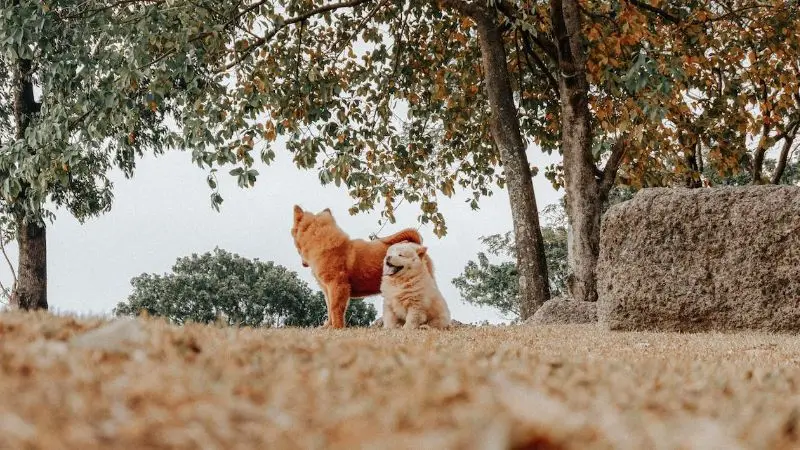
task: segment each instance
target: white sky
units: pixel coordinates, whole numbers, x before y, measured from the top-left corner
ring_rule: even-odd
[[[297,170],[285,150],[276,149],[279,158],[269,167],[257,166],[261,174],[254,188],[240,190],[225,169],[219,173],[220,189],[225,200],[219,214],[211,208],[205,171],[192,164],[188,152],[172,152],[159,157],[147,156],[139,161],[134,177],[128,181],[117,172],[112,175],[115,186],[115,201],[111,212],[81,224],[64,211],[59,211],[55,223],[48,228],[48,293],[51,310],[60,312],[106,314],[130,293],[130,279],[144,272],[167,273],[178,257],[212,250],[216,246],[246,257],[275,262],[297,272],[313,289],[318,289],[309,269],[302,267],[290,235],[293,203],[315,212],[330,207],[340,226],[352,237],[366,238],[378,229],[379,211],[351,216],[347,212],[351,201],[345,189],[320,185],[316,171]],[[448,223],[448,235],[439,240],[428,225],[419,229],[436,266],[437,280],[449,305],[454,319],[464,322],[482,321],[499,322],[504,319],[493,310],[476,308],[463,302],[451,281],[481,248],[478,237],[510,230],[512,225],[507,193],[496,189],[495,195],[482,200],[480,210],[474,212],[464,201],[466,194],[458,191],[452,199],[441,198],[440,205]],[[387,225],[381,234],[390,234],[402,228],[418,226],[416,216],[418,205],[404,204],[397,212],[397,223]],[[533,179],[539,208],[555,202],[560,197],[541,172]],[[532,150],[528,153],[532,163],[541,167],[555,161],[555,157]],[[10,278],[9,268],[3,263],[0,267],[0,278],[5,284]],[[372,303],[381,311],[380,296],[365,300]],[[12,258],[16,250],[12,245]]]

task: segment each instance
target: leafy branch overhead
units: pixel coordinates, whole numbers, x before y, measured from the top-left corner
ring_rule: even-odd
[[[298,167],[318,170],[320,182],[345,186],[355,201],[351,212],[382,208],[384,220],[392,221],[399,201],[419,203],[423,222],[433,222],[437,234],[447,232],[437,199],[463,189],[471,206],[505,182],[491,133],[476,26],[458,2],[352,0],[222,2],[206,0],[132,1],[32,1],[1,7],[0,110],[0,195],[4,201],[39,216],[48,197],[82,217],[107,210],[113,198],[106,174],[113,165],[131,175],[137,155],[174,149],[188,150],[201,168],[229,165],[240,186],[252,186],[258,178],[255,161],[272,162],[277,147],[285,143]],[[763,155],[774,146],[789,156],[799,125],[797,7],[786,1],[589,1],[579,2],[587,48],[586,71],[597,183],[608,192],[620,167],[620,182],[633,187],[668,185],[698,178],[702,163],[726,175],[747,166],[757,183],[781,178],[782,164],[771,174],[763,174]],[[522,136],[546,152],[561,151],[561,133],[558,82],[561,76],[548,1],[495,1],[496,14],[501,23]],[[39,110],[22,138],[15,139],[10,80],[21,60],[36,61],[28,74],[36,87]],[[563,184],[563,168],[558,163],[544,171],[556,186]],[[214,173],[209,178],[214,206],[221,202]],[[759,142],[754,149],[747,146],[749,138]]]

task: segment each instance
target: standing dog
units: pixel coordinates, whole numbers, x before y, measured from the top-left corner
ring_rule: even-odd
[[[414,229],[406,229],[392,235],[371,241],[350,238],[336,223],[330,210],[326,209],[317,214],[305,211],[295,204],[294,209],[294,222],[291,233],[304,267],[310,267],[325,296],[329,318],[324,325],[342,329],[345,325],[344,316],[351,297],[359,298],[379,294],[380,290],[384,258],[389,247],[394,244],[406,241],[422,244],[421,235]],[[427,257],[426,264],[428,272],[433,273],[432,262]]]
[[[383,324],[385,328],[398,328],[403,321],[403,327],[411,329],[426,325],[433,328],[448,328],[451,322],[449,310],[432,274],[427,270],[425,261],[429,260],[426,247],[409,242],[392,245],[388,250],[385,259],[381,290],[384,297]]]

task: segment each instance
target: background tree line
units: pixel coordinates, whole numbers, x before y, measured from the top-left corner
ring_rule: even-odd
[[[126,301],[119,302],[114,310],[115,315],[137,316],[143,313],[164,318],[179,325],[189,322],[202,323],[212,323],[220,321],[232,326],[271,327],[314,327],[322,325],[326,318],[327,310],[323,293],[313,290],[292,271],[273,263],[247,259],[220,249],[210,252],[178,258],[170,274],[142,274],[131,280],[132,292]],[[349,303],[346,319],[348,326],[369,326],[376,318],[377,312],[373,305],[360,300],[354,300]]]
[[[46,225],[53,207],[67,207],[79,220],[109,210],[114,192],[105,174],[115,166],[132,176],[138,155],[175,149],[190,151],[196,164],[209,170],[212,205],[218,208],[223,200],[216,188],[216,170],[225,165],[243,188],[256,182],[255,159],[268,163],[275,157],[274,141],[282,136],[298,167],[318,170],[320,182],[344,185],[354,199],[352,214],[381,206],[383,220],[393,221],[396,206],[403,200],[420,205],[420,220],[442,236],[447,229],[436,199],[464,189],[474,209],[494,185],[507,189],[511,206],[520,316],[526,317],[551,296],[544,241],[531,180],[533,173],[526,151],[530,145],[563,155],[561,163],[543,169],[554,184],[565,189],[567,217],[572,237],[567,253],[569,295],[576,300],[595,301],[600,214],[615,185],[635,189],[653,186],[698,186],[705,171],[727,178],[748,171],[750,183],[779,183],[786,176],[800,123],[798,8],[797,0],[419,0],[187,1],[17,0],[0,5],[0,211],[20,250],[11,301],[23,308],[46,308]],[[774,167],[764,164],[770,151],[778,153]]]

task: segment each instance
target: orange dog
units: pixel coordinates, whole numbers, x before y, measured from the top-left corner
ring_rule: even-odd
[[[304,267],[310,267],[325,295],[328,312],[328,319],[324,325],[342,329],[345,325],[344,316],[351,297],[359,298],[379,294],[381,285],[384,259],[389,246],[406,241],[422,244],[421,235],[414,229],[406,229],[392,235],[372,241],[360,239],[352,239],[338,226],[329,208],[317,214],[302,210],[300,206],[294,205],[294,222],[291,233]],[[432,274],[433,268],[430,258],[425,258],[427,270]]]

